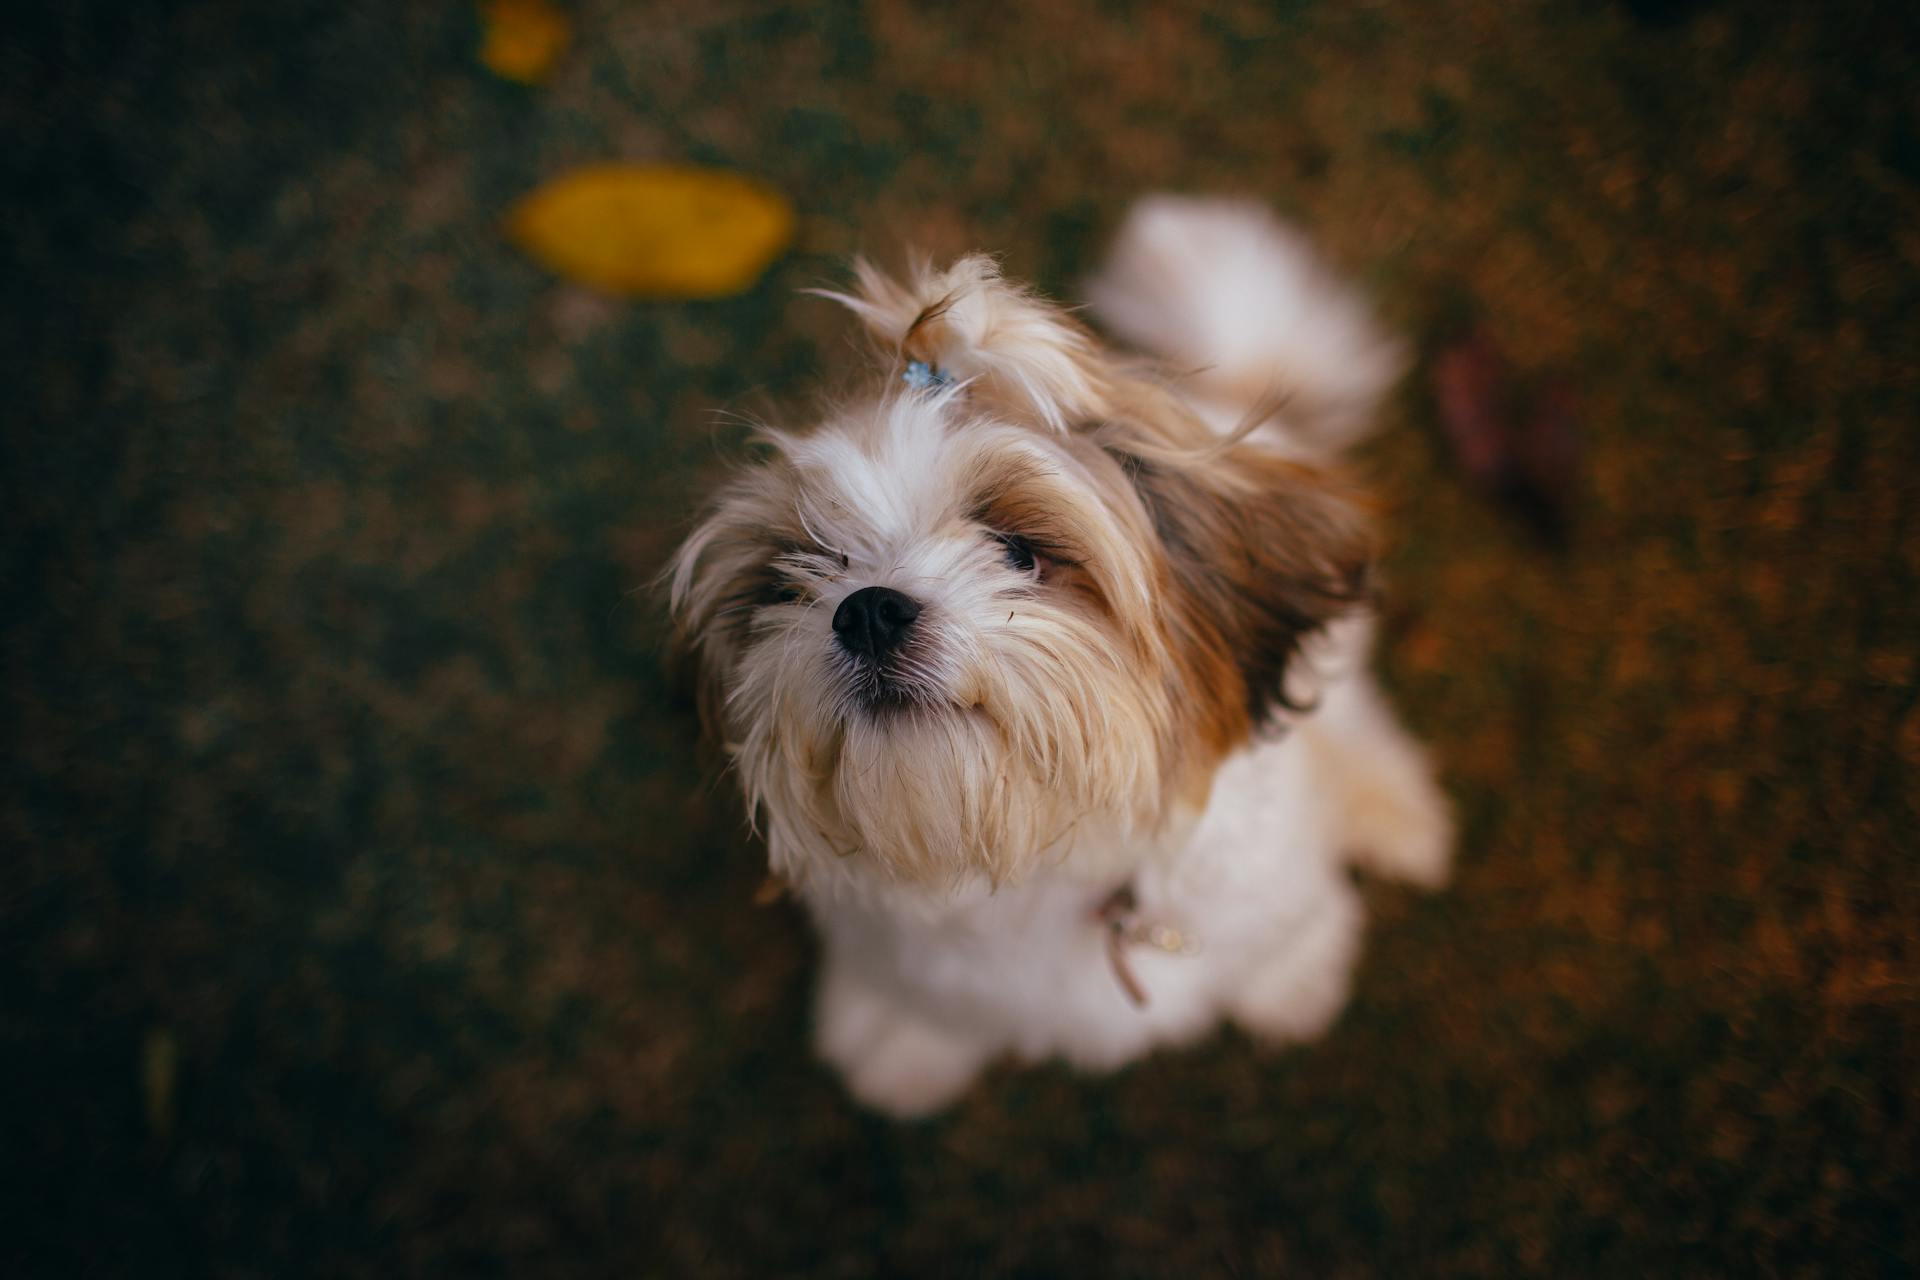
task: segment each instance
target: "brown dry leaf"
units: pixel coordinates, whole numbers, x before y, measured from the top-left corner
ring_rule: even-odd
[[[522,249],[555,273],[609,293],[663,297],[713,298],[736,294],[750,287],[793,238],[793,208],[779,192],[737,174],[689,167],[610,165],[583,167],[560,177],[521,200],[508,217],[507,233]]]
[[[1476,331],[1441,351],[1434,364],[1432,378],[1440,423],[1457,462],[1476,488],[1508,509],[1551,546],[1565,542],[1581,454],[1577,399],[1571,385],[1559,377],[1536,378],[1526,386],[1487,334]]]
[[[571,25],[567,15],[546,0],[490,0],[481,6],[482,44],[479,54],[481,62],[496,75],[525,84],[537,84],[546,78],[570,41]]]

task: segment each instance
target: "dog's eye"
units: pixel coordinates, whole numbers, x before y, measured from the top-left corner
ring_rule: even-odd
[[[773,577],[761,590],[760,597],[763,602],[773,604],[786,604],[797,603],[804,599],[804,592],[800,586],[791,579],[782,575]]]
[[[1037,565],[1037,555],[1031,542],[1025,537],[1015,534],[994,534],[995,539],[1001,544],[1004,558],[1010,566],[1023,573],[1032,572]]]

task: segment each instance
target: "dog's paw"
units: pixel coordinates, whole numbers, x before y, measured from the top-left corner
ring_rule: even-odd
[[[1344,884],[1311,916],[1286,936],[1266,959],[1250,971],[1228,1003],[1232,1018],[1255,1037],[1277,1045],[1317,1040],[1333,1025],[1349,999],[1353,969],[1358,957],[1363,929],[1361,908],[1355,892]]]
[[[872,1109],[902,1119],[922,1118],[953,1103],[974,1080],[990,1055],[980,1047],[919,1019],[901,1018],[894,1021],[862,1057],[842,1069],[846,1086],[855,1099]]]
[[[866,1107],[903,1119],[925,1116],[957,1100],[992,1055],[989,1048],[930,1023],[884,994],[850,976],[844,968],[830,965],[823,979],[817,1008],[816,1047],[821,1057],[838,1071],[852,1096]]]
[[[1397,769],[1378,773],[1355,783],[1348,804],[1345,835],[1351,861],[1365,869],[1427,889],[1438,889],[1448,880],[1454,841],[1454,826],[1449,803],[1423,762],[1416,759]]]
[[[815,1046],[818,1056],[845,1075],[883,1036],[894,1015],[895,1004],[873,987],[852,977],[849,966],[829,962],[822,976],[815,1009]]]

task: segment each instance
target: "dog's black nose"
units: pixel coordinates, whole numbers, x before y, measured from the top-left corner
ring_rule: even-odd
[[[832,625],[840,644],[853,655],[870,659],[879,659],[898,647],[921,611],[921,606],[911,598],[897,590],[875,586],[855,591],[844,599],[835,612]]]

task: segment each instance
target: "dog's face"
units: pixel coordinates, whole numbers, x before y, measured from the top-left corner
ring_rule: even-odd
[[[978,877],[1005,883],[1089,829],[1138,831],[1160,823],[1177,803],[1203,799],[1214,766],[1284,701],[1284,666],[1301,638],[1358,597],[1367,551],[1364,527],[1349,499],[1324,475],[1243,443],[1224,448],[1163,389],[1132,377],[1058,311],[999,281],[982,259],[903,287],[862,270],[861,293],[845,298],[895,353],[927,360],[956,381],[914,390],[889,369],[879,390],[805,433],[766,432],[770,457],[736,479],[679,553],[674,595],[684,631],[699,659],[711,724],[721,734],[780,871],[799,878],[829,870],[940,888]]]

